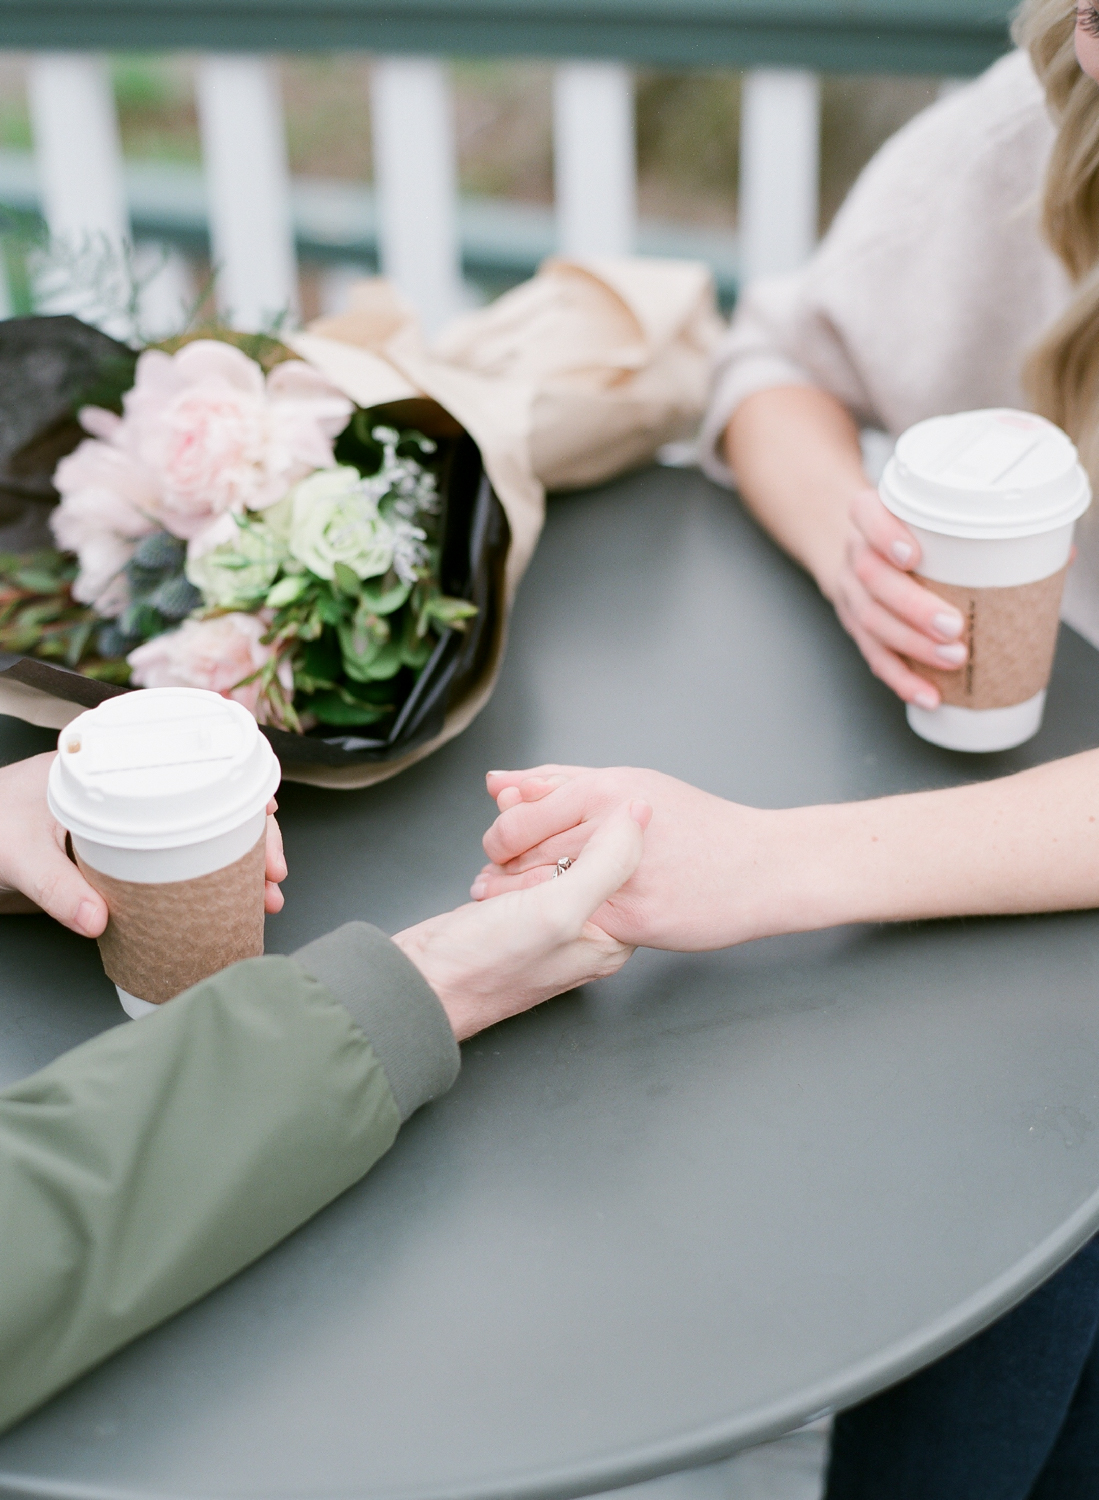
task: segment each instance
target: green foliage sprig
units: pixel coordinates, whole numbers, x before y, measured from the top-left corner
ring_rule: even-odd
[[[74,559],[51,549],[24,555],[0,553],[0,650],[40,657],[80,671],[87,676],[118,683],[127,683],[130,673],[125,661],[102,659],[96,648],[96,631],[102,622],[93,609],[73,599],[71,590],[78,570]]]

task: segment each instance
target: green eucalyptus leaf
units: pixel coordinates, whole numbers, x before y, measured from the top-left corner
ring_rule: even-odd
[[[267,606],[273,608],[285,607],[297,601],[308,587],[309,578],[301,573],[281,578],[268,590],[265,601]]]
[[[28,626],[17,623],[0,631],[0,648],[20,653],[28,653],[36,646],[40,638],[40,629],[34,625]]]
[[[314,694],[303,706],[304,710],[313,713],[320,722],[337,726],[357,726],[371,724],[387,717],[393,710],[390,704],[376,705],[345,697],[335,690]]]
[[[55,596],[29,606],[20,611],[20,622],[29,626],[45,625],[58,618],[70,608],[66,600]]]
[[[343,562],[336,560],[334,564],[335,581],[341,591],[352,597],[359,597],[362,592],[362,585],[358,576],[350,566]]]
[[[376,656],[384,647],[376,642],[370,633],[357,630],[352,622],[339,624],[337,629],[344,672],[354,681],[369,681],[374,679],[370,669]]]
[[[436,643],[431,634],[420,638],[413,632],[401,640],[399,648],[401,659],[404,665],[417,671],[423,668],[429,659]]]
[[[318,619],[326,625],[338,626],[344,619],[346,612],[344,603],[327,593],[323,593],[318,597],[315,607],[315,612]]]
[[[405,604],[411,594],[413,584],[399,580],[389,587],[380,587],[384,580],[373,579],[363,582],[361,591],[363,602],[368,605],[373,612],[379,615],[388,615],[393,613]],[[386,578],[393,578],[391,572]]]
[[[101,661],[88,664],[81,669],[84,675],[97,680],[123,685],[127,685],[130,681],[131,669],[128,663],[124,661]]]
[[[86,649],[96,625],[96,620],[92,617],[77,625],[71,629],[65,651],[65,662],[71,668],[75,668],[78,664]]]
[[[468,601],[450,596],[438,595],[428,601],[424,611],[428,616],[447,626],[459,626],[478,613],[477,607]]]
[[[164,632],[165,622],[157,610],[144,602],[138,602],[126,607],[119,619],[119,625],[125,635],[146,640]]]
[[[19,588],[35,594],[53,594],[63,587],[63,580],[56,575],[40,568],[23,567],[17,570],[12,576],[13,581]]]
[[[357,671],[351,672],[345,656],[345,666],[348,676],[359,682],[369,682],[386,681],[395,676],[402,666],[400,647],[398,643],[390,642],[376,648],[369,661],[357,665]]]
[[[339,674],[341,665],[341,652],[335,633],[328,631],[306,645],[302,657],[304,671],[313,678],[333,683]]]
[[[365,601],[362,601],[356,610],[353,620],[354,628],[360,633],[369,634],[376,644],[383,644],[390,639],[391,633],[389,622],[385,619],[378,617]]]

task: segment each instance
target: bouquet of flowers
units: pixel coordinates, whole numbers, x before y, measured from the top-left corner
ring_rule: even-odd
[[[115,390],[77,412],[84,438],[56,464],[52,482],[61,499],[49,517],[56,548],[0,556],[0,651],[29,655],[120,687],[197,686],[237,699],[273,730],[336,736],[374,725],[374,738],[341,741],[352,746],[382,746],[435,665],[447,657],[454,677],[455,640],[482,614],[459,567],[456,593],[444,590],[448,490],[455,471],[469,472],[470,440],[454,422],[435,437],[400,419],[402,405],[363,411],[276,338],[217,330],[144,349],[114,372]]]

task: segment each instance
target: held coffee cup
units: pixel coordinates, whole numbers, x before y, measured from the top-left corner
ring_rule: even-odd
[[[81,873],[105,898],[111,915],[99,944],[106,974],[115,982],[124,1009],[135,1018],[230,964],[263,953],[266,806],[281,780],[278,761],[251,714],[240,705],[204,690],[162,687],[120,695],[77,717],[61,731],[48,789],[49,808],[69,834]]]
[[[1057,638],[1060,605],[1075,523],[1091,502],[1090,485],[1072,443],[1060,429],[1037,415],[1005,409],[991,409],[936,418],[917,424],[902,435],[881,479],[880,495],[887,508],[908,526],[922,549],[917,579],[963,615],[968,661],[957,671],[941,671],[913,661],[911,668],[938,688],[943,702],[934,710],[908,705],[909,726],[925,740],[959,751],[993,751],[1013,747],[1032,737],[1040,727]]]

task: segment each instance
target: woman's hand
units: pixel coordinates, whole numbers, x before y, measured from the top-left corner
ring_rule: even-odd
[[[734,804],[655,771],[621,768],[598,770],[549,764],[529,771],[488,773],[487,785],[501,812],[482,842],[491,862],[472,885],[475,901],[537,886],[550,879],[556,862],[564,856],[576,860],[623,802],[641,799],[653,809],[642,856],[634,874],[595,911],[592,921],[622,943],[680,950],[714,949],[757,935],[756,903],[759,862],[769,847],[768,814]]]
[[[44,912],[82,936],[97,937],[105,930],[108,913],[104,898],[87,882],[65,852],[65,832],[50,813],[46,798],[49,769],[56,752],[49,752],[0,768],[0,913]],[[279,883],[287,874],[279,828],[273,816],[277,804],[273,798],[268,806],[265,908],[275,913],[284,905]]]
[[[907,528],[888,512],[866,476],[857,424],[843,403],[826,391],[801,385],[766,389],[749,396],[736,407],[725,433],[725,452],[744,502],[778,543],[811,573],[874,672],[905,701],[930,709],[939,705],[939,691],[901,658],[947,671],[959,668],[966,659],[961,615],[908,575],[920,564],[920,548]]]
[[[933,684],[917,674],[902,657],[945,671],[958,670],[966,661],[967,649],[960,639],[965,625],[962,614],[909,576],[920,562],[920,547],[909,530],[888,511],[874,488],[859,490],[851,507],[847,542],[840,572],[825,588],[844,627],[854,639],[872,671],[904,701],[930,710],[939,706],[941,696]]]
[[[635,801],[606,808],[599,826],[577,851],[576,864],[552,884],[538,882],[536,889],[516,889],[486,904],[463,906],[398,933],[393,939],[424,976],[441,1001],[459,1041],[555,995],[618,971],[634,949],[589,920],[634,874],[642,857],[643,833],[652,811],[644,802]]]

